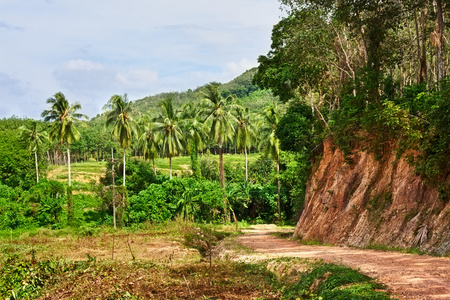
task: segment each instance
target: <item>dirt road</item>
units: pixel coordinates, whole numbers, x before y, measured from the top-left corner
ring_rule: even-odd
[[[301,245],[296,242],[274,237],[273,233],[279,231],[274,225],[254,226],[237,238],[237,242],[269,257],[299,257],[315,259],[322,259],[328,262],[342,264],[354,268],[359,268],[362,272],[371,277],[376,278],[387,285],[394,295],[400,299],[416,300],[421,299],[450,299],[450,258],[413,255],[400,253],[358,249],[343,247],[317,246]]]

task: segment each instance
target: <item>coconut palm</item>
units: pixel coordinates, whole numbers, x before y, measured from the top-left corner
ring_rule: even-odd
[[[105,126],[108,127],[113,124],[113,128],[111,132],[112,136],[118,141],[123,149],[123,186],[127,185],[126,184],[125,176],[126,170],[126,149],[131,145],[133,136],[137,136],[137,127],[134,121],[131,116],[132,112],[131,102],[128,101],[126,93],[124,96],[116,95],[112,96],[108,102],[103,109],[107,111],[106,116],[107,120]]]
[[[205,117],[203,127],[204,131],[208,133],[211,139],[218,143],[219,149],[219,174],[221,186],[223,189],[225,186],[225,181],[223,161],[223,154],[222,147],[224,142],[228,139],[232,139],[235,133],[234,126],[237,121],[236,117],[231,113],[237,106],[233,102],[233,97],[230,96],[223,98],[220,93],[220,88],[218,83],[209,83],[201,93],[203,98],[202,105],[202,112]]]
[[[56,141],[61,145],[65,144],[67,149],[68,177],[69,186],[71,186],[70,156],[69,145],[74,141],[79,140],[81,136],[75,125],[82,117],[88,120],[88,116],[75,112],[81,109],[81,105],[77,103],[70,105],[63,93],[59,92],[52,97],[48,99],[47,103],[51,105],[51,109],[42,111],[42,116],[46,122],[53,121],[53,123],[49,133],[49,137],[52,141]]]
[[[151,121],[148,115],[144,115],[141,121],[141,134],[139,138],[139,144],[142,148],[144,156],[144,158],[148,158],[152,160],[153,164],[153,171],[156,176],[155,157],[156,159],[158,155],[158,148],[156,136],[155,131],[155,127],[154,122]]]
[[[202,124],[198,117],[199,113],[200,113],[199,106],[191,102],[189,102],[184,104],[181,110],[180,119],[180,123],[183,130],[185,142],[186,142],[187,148],[191,155],[191,165],[194,177],[199,178],[201,174],[200,168],[198,160],[198,151],[203,149],[204,132],[203,131]]]
[[[261,143],[264,148],[265,155],[270,156],[276,163],[277,176],[278,198],[278,220],[281,221],[281,206],[280,183],[279,175],[280,167],[280,155],[281,151],[280,146],[280,142],[279,138],[275,134],[280,116],[280,113],[276,104],[277,103],[272,103],[272,104],[264,108],[262,115],[263,126],[261,131],[262,139]]]
[[[48,140],[48,133],[45,131],[38,132],[37,123],[36,121],[32,121],[28,126],[24,125],[19,127],[21,138],[25,141],[28,146],[28,150],[33,153],[35,157],[36,177],[37,182],[39,183],[39,176],[38,159],[37,154],[41,146],[44,141]]]
[[[239,107],[236,110],[237,126],[237,130],[236,143],[238,148],[244,151],[245,157],[245,163],[246,181],[248,181],[248,169],[247,150],[251,148],[253,142],[256,138],[255,127],[252,121],[253,116],[249,112],[249,108]]]
[[[154,125],[157,139],[159,142],[161,151],[169,158],[170,178],[172,180],[172,157],[179,155],[184,149],[184,142],[182,129],[179,125],[178,121],[178,117],[173,107],[172,98],[168,98],[160,101],[161,112],[156,121]]]

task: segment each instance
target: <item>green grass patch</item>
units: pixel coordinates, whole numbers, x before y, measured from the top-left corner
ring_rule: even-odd
[[[172,158],[172,170],[179,175],[186,175],[191,174],[191,161],[190,156],[177,156]],[[224,164],[230,164],[234,167],[239,165],[244,166],[245,164],[245,156],[242,154],[223,154]],[[155,161],[156,168],[161,174],[168,175],[169,173],[169,158],[156,158]],[[253,153],[248,155],[248,164],[249,164],[257,160],[261,153]],[[219,160],[219,155],[212,155],[213,158]],[[199,159],[203,156],[200,154]]]
[[[367,276],[356,270],[340,265],[326,263],[319,261],[306,263],[295,258],[281,259],[279,264],[284,266],[281,270],[290,270],[281,275],[278,271],[279,276],[278,287],[282,292],[282,299],[364,299],[379,300],[392,299],[389,294],[386,286]],[[286,265],[295,267],[300,265],[300,272],[292,272],[293,268],[288,269]],[[276,267],[274,272],[277,273]]]
[[[394,247],[390,247],[385,245],[375,244],[371,244],[363,248],[365,249],[369,249],[383,251],[388,251],[405,253],[421,255],[426,255],[424,254],[432,255],[432,253],[429,253],[425,251],[421,250],[416,247],[408,248]]]

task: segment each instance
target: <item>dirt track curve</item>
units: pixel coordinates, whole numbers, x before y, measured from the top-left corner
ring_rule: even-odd
[[[342,247],[300,245],[299,243],[275,237],[272,233],[281,231],[274,226],[266,225],[262,226],[255,226],[248,230],[244,230],[245,234],[237,238],[237,242],[269,257],[298,257],[316,259],[322,259],[327,262],[342,264],[354,268],[359,268],[362,272],[371,277],[376,278],[387,285],[394,296],[403,299],[413,300],[422,299],[445,299],[450,300],[450,258],[435,257],[423,255],[417,255]]]

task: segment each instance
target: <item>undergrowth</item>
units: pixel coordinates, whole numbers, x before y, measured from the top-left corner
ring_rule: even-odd
[[[219,261],[214,264],[213,274],[210,274],[208,263],[185,264],[181,265],[157,264],[146,261],[134,261],[124,262],[105,260],[100,262],[94,257],[88,256],[86,261],[77,262],[60,259],[43,260],[39,262],[28,259],[22,259],[16,256],[4,259],[2,263],[0,282],[0,298],[5,299],[133,299],[226,299],[239,297],[239,299],[280,299],[278,291],[272,291],[270,286],[273,275],[263,268],[257,265],[250,265],[228,261]]]

